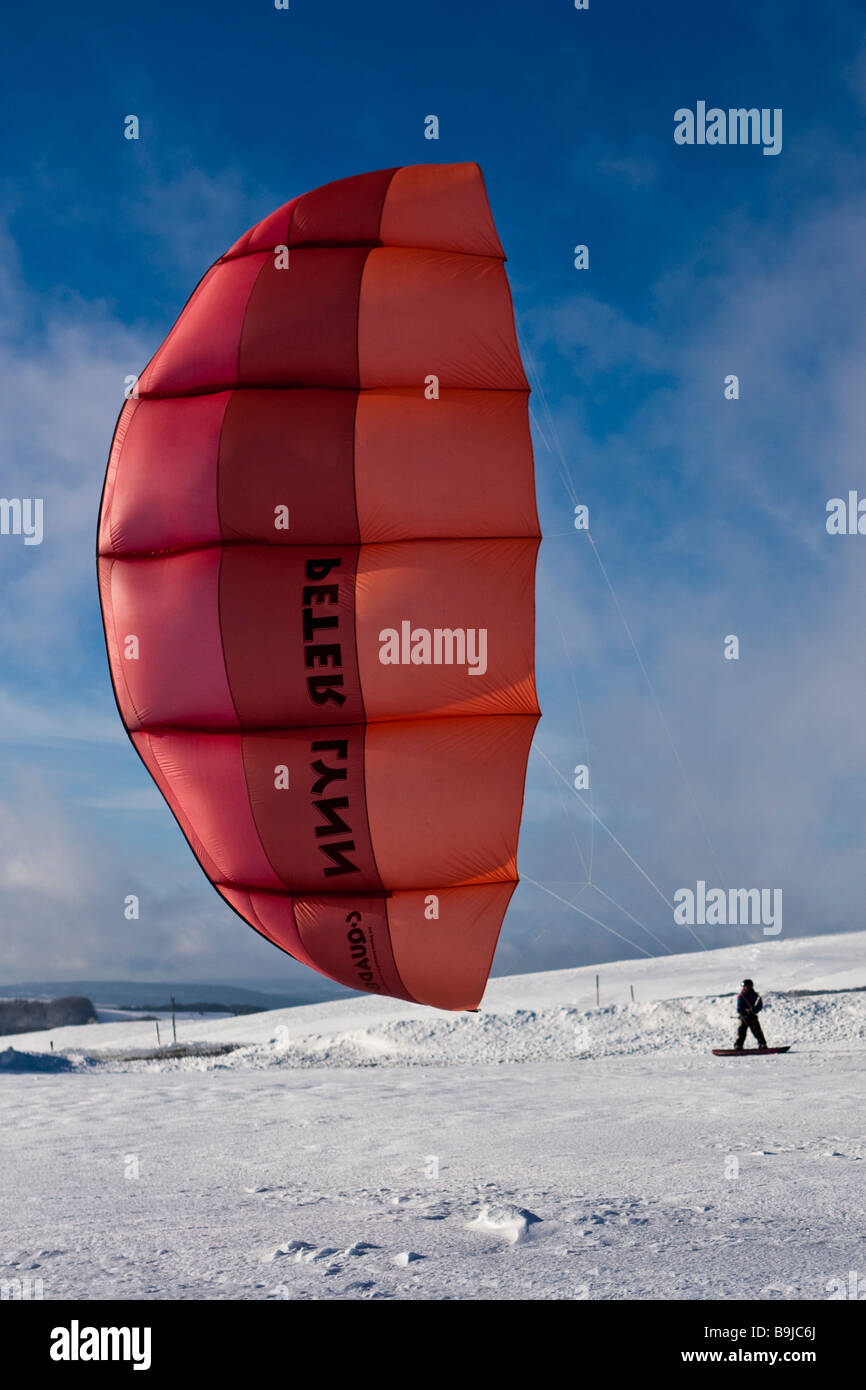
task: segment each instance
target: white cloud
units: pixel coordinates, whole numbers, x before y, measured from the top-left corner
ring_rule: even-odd
[[[862,254],[863,200],[855,194],[832,205],[805,210],[790,226],[753,227],[738,216],[701,247],[699,256],[658,283],[640,322],[591,297],[578,296],[525,317],[534,357],[545,365],[546,388],[579,497],[592,503],[592,529],[652,679],[729,886],[783,886],[786,930],[799,933],[862,927],[863,816],[848,788],[866,772],[866,727],[862,715],[866,662],[866,537],[831,539],[824,529],[824,502],[860,482],[866,407],[866,331],[860,307],[866,292],[866,262]],[[549,541],[539,591],[539,658],[544,715],[537,738],[567,775],[583,745],[573,702],[568,704],[556,612],[573,638],[576,675],[587,721],[593,786],[609,806],[604,818],[665,891],[718,877],[711,851],[613,605],[581,535]],[[541,881],[582,876],[547,768],[531,763],[521,866]],[[531,949],[548,966],[604,950],[604,933],[526,888],[520,894],[509,940],[536,939],[540,911],[552,925],[554,938]],[[664,938],[687,947],[653,892],[599,833],[594,878]],[[570,500],[542,446],[538,459],[550,530],[566,530]],[[620,400],[634,402],[605,439],[592,429],[589,411],[613,374]],[[637,941],[643,938],[610,908],[581,903]],[[722,661],[722,638],[731,631],[742,637],[741,661]],[[741,376],[741,400],[724,402],[721,381],[729,371]],[[577,377],[571,400],[555,385]],[[653,373],[668,384],[645,393]],[[585,817],[574,821],[586,847]]]
[[[0,644],[6,670],[69,672],[77,668],[82,625],[92,615],[95,592],[95,536],[97,512],[113,425],[123,400],[124,376],[139,369],[150,352],[141,335],[114,320],[104,304],[88,304],[71,297],[54,307],[46,323],[36,300],[8,277],[0,295],[0,494],[7,497],[41,497],[44,502],[44,540],[40,546],[25,547],[20,537],[0,537],[0,565],[4,594]]]

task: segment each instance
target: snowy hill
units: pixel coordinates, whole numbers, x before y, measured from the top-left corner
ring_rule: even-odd
[[[366,996],[227,1019],[208,1017],[178,1020],[179,1044],[234,1044],[239,1050],[206,1065],[260,1067],[279,1066],[460,1065],[707,1050],[714,1045],[728,1045],[733,1026],[734,996],[745,973],[754,977],[766,1000],[765,1027],[775,1041],[836,1048],[862,1044],[866,1038],[866,931],[806,939],[764,942],[749,946],[491,980],[479,1013],[449,1014],[395,1000]],[[0,1051],[11,1044],[16,1051],[84,1053],[93,1058],[156,1048],[154,1023],[116,1022],[0,1038]],[[596,974],[600,979],[600,1007],[595,1006]],[[167,1059],[164,1064],[177,1067],[186,1063]],[[162,1043],[170,1035],[162,1023]]]
[[[864,1268],[862,1233],[866,1219],[866,1129],[862,1107],[866,1035],[866,932],[601,966],[601,1007],[595,1007],[595,968],[493,980],[480,1013],[451,1015],[367,997],[226,1020],[189,1020],[177,1024],[180,1041],[217,1051],[215,1055],[124,1061],[116,1054],[153,1048],[153,1024],[120,1022],[0,1039],[1,1280],[38,1281],[43,1298],[108,1299],[826,1299]],[[733,992],[748,972],[766,996],[769,1039],[795,1044],[786,1056],[716,1059],[708,1047],[731,1036]]]

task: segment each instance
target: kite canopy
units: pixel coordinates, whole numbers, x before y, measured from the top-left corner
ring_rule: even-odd
[[[475,1008],[483,994],[503,916],[517,880],[516,856],[527,756],[538,712],[534,680],[534,573],[538,539],[527,399],[503,257],[477,164],[411,166],[342,179],[291,201],[246,233],[205,275],[121,411],[110,455],[99,524],[98,563],[106,641],[116,698],[127,730],[209,879],[229,905],[275,945],[343,985],[451,1009]]]

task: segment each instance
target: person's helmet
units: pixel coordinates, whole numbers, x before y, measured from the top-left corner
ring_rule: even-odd
[[[748,978],[742,981],[742,987],[753,988],[753,981]]]

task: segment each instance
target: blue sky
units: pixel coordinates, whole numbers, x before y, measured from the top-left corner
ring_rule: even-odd
[[[581,906],[597,923],[523,883],[507,920],[496,970],[549,969],[636,952],[610,929],[649,950],[698,948],[662,900],[700,878],[721,886],[784,888],[785,934],[862,928],[866,739],[862,714],[865,538],[826,536],[824,503],[863,482],[864,375],[866,22],[858,5],[635,5],[596,0],[582,13],[568,0],[421,4],[292,1],[287,13],[261,3],[19,8],[6,18],[0,89],[4,145],[0,192],[0,496],[45,498],[45,541],[37,548],[0,536],[0,618],[0,979],[140,976],[290,982],[295,970],[217,901],[118,724],[105,665],[93,569],[94,530],[105,459],[126,376],[149,359],[204,269],[251,224],[296,193],[351,173],[412,162],[479,160],[504,246],[533,384],[539,497],[545,540],[539,574],[539,684],[544,713],[528,784],[521,872]],[[680,147],[673,142],[674,110],[697,103],[783,109],[783,152],[771,158],[754,147]],[[644,664],[645,679],[590,544],[571,527],[572,498],[559,476],[562,459],[591,516],[592,535]],[[543,755],[566,777],[577,762],[590,763],[593,807],[661,892],[656,892],[553,772]],[[698,933],[705,945],[727,945],[757,934],[717,928]],[[141,922],[124,922],[121,901],[131,891],[142,896]],[[740,636],[740,662],[722,661],[722,639]],[[573,269],[574,244],[590,246],[590,271]],[[140,116],[141,140],[123,140],[123,117]],[[723,400],[726,373],[740,375],[741,399]],[[424,116],[440,117],[440,141],[424,140]]]

